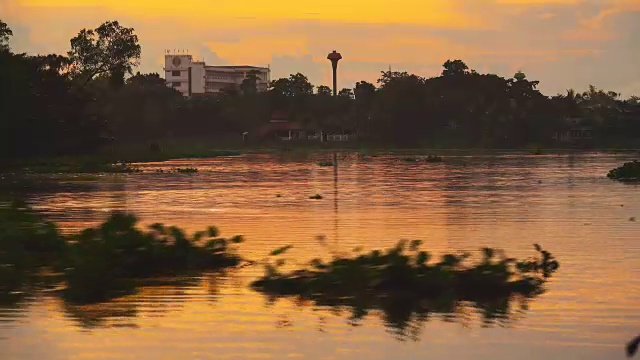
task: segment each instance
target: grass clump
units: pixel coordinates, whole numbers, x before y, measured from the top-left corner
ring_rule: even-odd
[[[391,322],[396,325],[403,324],[415,313],[428,312],[436,310],[450,314],[458,302],[474,302],[478,308],[487,310],[487,316],[505,312],[510,298],[514,296],[532,297],[542,292],[544,283],[558,268],[559,264],[550,253],[535,244],[536,256],[521,261],[503,256],[499,251],[489,248],[482,249],[482,258],[474,264],[467,265],[468,253],[447,254],[434,262],[429,252],[420,250],[420,241],[416,240],[411,242],[401,241],[394,247],[383,251],[375,250],[365,254],[357,254],[351,257],[334,255],[332,261],[324,262],[320,259],[313,260],[304,268],[285,273],[280,270],[285,260],[276,257],[288,249],[272,253],[272,257],[266,262],[264,275],[251,284],[254,289],[271,297],[290,296],[312,301],[319,305],[348,306],[353,309],[355,317],[361,317],[371,309],[381,309],[388,319],[397,318]]]
[[[607,175],[608,178],[616,180],[623,181],[635,182],[640,181],[640,162],[633,160],[635,161],[628,162],[617,168],[611,170]]]

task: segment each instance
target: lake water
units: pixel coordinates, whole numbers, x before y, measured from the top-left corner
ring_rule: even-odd
[[[426,249],[438,254],[446,251],[473,250],[486,246],[504,249],[511,256],[525,257],[533,254],[532,243],[539,243],[557,257],[562,266],[546,286],[547,292],[526,303],[515,299],[507,314],[494,321],[483,319],[482,310],[461,303],[451,312],[411,318],[399,325],[401,315],[375,311],[355,321],[348,310],[322,307],[286,299],[271,301],[247,287],[263,270],[259,267],[249,267],[220,274],[164,280],[140,288],[136,294],[102,304],[82,306],[66,304],[53,292],[44,290],[28,293],[18,305],[0,305],[0,359],[251,359],[256,358],[355,359],[624,359],[624,344],[640,332],[640,186],[622,184],[605,178],[606,171],[635,157],[629,154],[592,154],[531,156],[507,154],[486,156],[447,156],[444,163],[412,163],[393,156],[361,157],[354,154],[338,154],[338,168],[317,166],[316,162],[331,155],[265,155],[174,161],[141,165],[145,170],[198,167],[198,174],[157,174],[105,175],[94,181],[75,181],[70,177],[38,176],[17,183],[31,204],[69,232],[99,223],[114,209],[136,212],[144,226],[157,221],[195,231],[216,224],[224,235],[245,235],[240,254],[252,259],[261,259],[278,246],[293,245],[287,256],[295,266],[316,257],[330,257],[329,252],[388,247],[400,239],[424,239]],[[320,193],[322,200],[308,199]]]

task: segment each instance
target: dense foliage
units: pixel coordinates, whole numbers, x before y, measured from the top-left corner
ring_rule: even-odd
[[[618,94],[592,87],[580,94],[570,89],[566,94],[549,97],[537,90],[538,82],[530,80],[520,71],[511,78],[477,73],[461,60],[446,60],[441,76],[427,78],[404,72],[383,71],[377,85],[364,81],[356,82],[354,89],[342,89],[336,97],[327,86],[313,86],[304,74],[298,73],[272,81],[267,92],[257,92],[257,75],[251,72],[237,89],[229,89],[219,96],[195,96],[187,98],[166,85],[161,75],[133,73],[143,52],[134,29],[122,26],[116,21],[106,22],[95,29],[82,29],[70,42],[70,49],[66,55],[30,55],[12,53],[10,46],[12,32],[8,25],[0,22],[0,161],[71,154],[103,153],[134,144],[156,152],[162,152],[168,142],[200,139],[215,147],[222,140],[237,144],[258,143],[260,130],[274,113],[279,113],[311,130],[322,130],[332,133],[356,133],[361,142],[394,146],[511,147],[556,145],[557,134],[569,131],[571,126],[566,119],[579,118],[582,126],[593,128],[595,144],[626,144],[640,137],[640,126],[637,96],[621,102]]]
[[[617,168],[611,170],[607,175],[608,178],[617,180],[622,181],[640,181],[640,162],[636,161],[628,162]]]
[[[243,242],[242,236],[222,238],[215,226],[188,236],[180,228],[154,224],[146,231],[138,229],[136,217],[130,214],[115,212],[99,227],[86,229],[77,235],[63,236],[52,223],[45,221],[22,203],[16,202],[12,204],[2,203],[0,207],[0,300],[22,289],[27,277],[45,268],[62,271],[66,285],[65,295],[72,301],[81,302],[102,301],[133,290],[133,280],[160,275],[225,268],[238,265],[241,259],[235,252],[234,245]]]
[[[385,251],[375,250],[369,253],[352,256],[335,255],[330,262],[315,259],[305,268],[288,272],[280,271],[286,262],[281,256],[289,247],[277,249],[272,252],[273,258],[266,263],[264,276],[251,284],[255,289],[271,296],[292,296],[312,301],[320,305],[347,306],[352,308],[356,317],[363,316],[371,309],[382,309],[389,317],[400,311],[405,321],[410,317],[412,312],[419,314],[439,309],[443,312],[451,312],[458,302],[470,302],[481,308],[501,303],[506,306],[513,295],[529,297],[539,294],[548,278],[558,269],[559,264],[550,253],[536,244],[537,255],[525,261],[498,255],[502,252],[489,248],[481,249],[482,259],[474,265],[468,265],[464,262],[470,255],[466,253],[443,255],[439,261],[433,263],[430,253],[420,250],[420,241],[416,240],[411,242],[401,241],[396,246]]]

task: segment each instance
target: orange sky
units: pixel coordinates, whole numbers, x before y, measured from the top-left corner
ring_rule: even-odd
[[[340,66],[340,86],[351,86],[358,80],[376,81],[380,71],[391,67],[427,76],[437,75],[444,60],[460,57],[477,71],[509,76],[521,68],[530,78],[540,80],[542,91],[552,94],[571,88],[584,89],[589,84],[621,92],[625,95],[640,94],[640,39],[640,0],[408,0],[394,2],[387,0],[262,1],[158,0],[0,0],[0,17],[11,26],[15,34],[11,45],[16,51],[35,52],[66,52],[70,40],[81,28],[94,28],[104,21],[116,19],[126,26],[135,27],[143,48],[141,72],[162,72],[163,49],[185,49],[213,64],[270,64],[275,78],[298,72],[306,73],[315,85],[330,84],[330,67],[325,55],[335,48],[345,57]]]

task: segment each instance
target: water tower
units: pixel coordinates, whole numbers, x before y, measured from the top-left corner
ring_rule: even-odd
[[[328,54],[327,60],[328,59],[331,61],[333,70],[333,95],[336,96],[337,94],[337,71],[338,61],[342,59],[342,55],[334,50],[333,51],[333,52]]]

